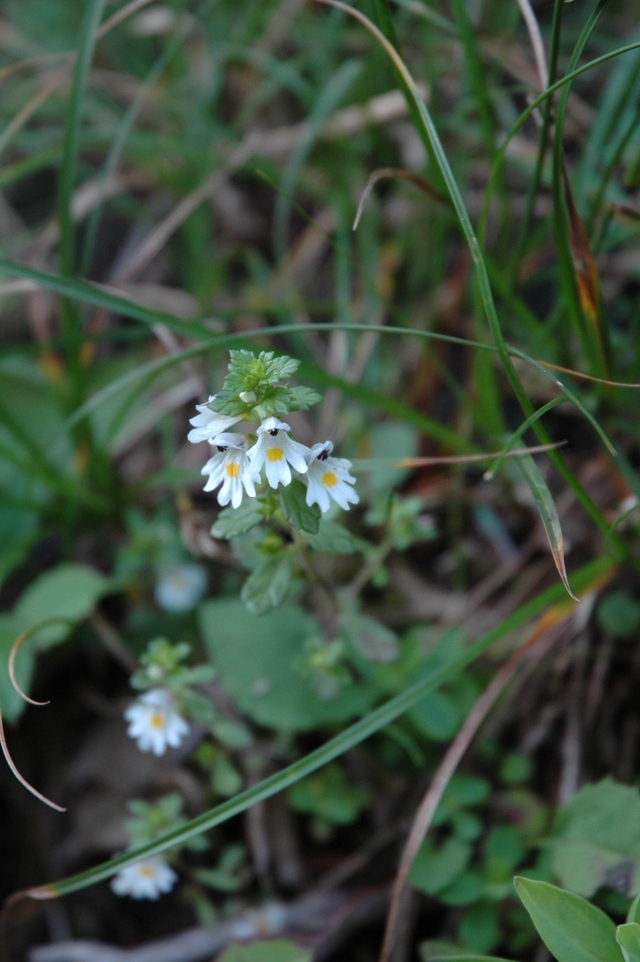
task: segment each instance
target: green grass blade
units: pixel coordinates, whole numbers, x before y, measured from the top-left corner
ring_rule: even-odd
[[[188,31],[189,27],[181,30],[172,37],[147,76],[118,125],[101,173],[101,184],[105,185],[114,174],[118,165],[128,137],[148,99],[151,92],[163,72],[181,47]],[[99,227],[105,201],[101,198],[88,219],[79,272],[84,275],[89,271],[93,256]]]
[[[286,167],[282,178],[281,189],[277,196],[274,213],[274,247],[276,256],[279,260],[285,255],[288,244],[288,224],[290,209],[289,196],[294,194],[295,188],[304,164],[328,117],[333,113],[357,78],[362,68],[361,61],[351,59],[342,64],[331,76],[329,81],[323,88],[305,124],[304,131],[298,142]]]
[[[511,435],[502,452],[495,460],[485,473],[485,478],[490,479],[494,477],[513,446],[533,423],[533,422],[558,405],[565,402],[565,398],[555,398],[547,403],[537,410],[521,424],[519,428]]]
[[[478,234],[481,240],[485,238],[489,211],[500,173],[501,166],[503,162],[510,142],[534,111],[558,90],[565,85],[572,82],[575,78],[621,55],[640,49],[640,40],[602,55],[569,72],[532,101],[511,127],[505,136],[493,165],[487,185],[483,207],[479,222]]]
[[[567,83],[563,88],[558,104],[553,145],[552,174],[552,194],[553,200],[554,234],[558,256],[559,275],[569,317],[576,332],[582,341],[586,355],[596,367],[595,374],[607,377],[605,358],[592,324],[588,323],[580,299],[572,249],[569,220],[570,215],[569,206],[572,202],[568,177],[565,183],[563,171],[564,156],[563,147],[563,125],[571,84]],[[569,73],[575,68],[609,0],[600,0],[584,27],[576,44],[568,68]]]
[[[535,166],[526,204],[520,236],[516,247],[512,265],[511,274],[514,279],[522,255],[533,216],[534,208],[540,185],[551,125],[553,102],[553,97],[549,96],[544,103],[543,120],[539,140]],[[552,24],[548,76],[546,80],[546,85],[549,89],[556,79],[562,17],[565,0],[555,0]]]
[[[476,38],[476,33],[470,21],[467,9],[467,0],[452,0],[452,8],[457,28],[457,33],[462,45],[471,87],[472,93],[477,105],[482,133],[488,155],[492,160],[495,156],[497,150],[496,141],[496,126],[491,103],[488,94],[489,86],[487,82],[486,73],[478,53]]]
[[[71,91],[63,147],[63,153],[59,175],[57,204],[60,227],[59,253],[62,274],[72,275],[74,271],[74,227],[71,206],[76,177],[77,162],[84,97],[98,31],[106,0],[86,0],[80,36],[80,42]]]
[[[563,537],[558,512],[549,488],[533,458],[529,454],[517,459],[517,467],[527,483],[533,495],[548,541],[554,562],[562,582],[568,593],[574,600],[580,601],[572,592],[568,579],[564,558]]]

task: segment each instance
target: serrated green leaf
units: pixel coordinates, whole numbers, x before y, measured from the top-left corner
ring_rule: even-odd
[[[621,949],[626,962],[640,962],[640,926],[635,922],[630,922],[618,926],[616,932],[616,939]]]
[[[326,519],[321,519],[318,532],[314,534],[303,531],[302,537],[314,550],[332,554],[351,554],[361,549],[352,534],[336,522]]]
[[[271,382],[281,381],[294,375],[300,366],[300,361],[291,357],[286,355],[274,357],[268,362],[265,379]]]
[[[247,349],[231,349],[229,353],[230,358],[228,366],[229,374],[244,375],[251,372],[255,364],[258,359],[254,353]],[[271,352],[267,355],[262,351],[260,358],[266,357],[269,358],[273,355]]]
[[[238,508],[229,507],[222,510],[211,529],[211,535],[215,538],[229,540],[235,537],[245,534],[257,526],[264,518],[263,506],[261,501],[253,498],[246,498]]]
[[[290,410],[291,391],[287,386],[269,387],[268,390],[260,392],[259,397],[260,410],[264,417],[286,415]]]
[[[241,593],[241,599],[253,615],[259,615],[265,613],[281,604],[285,597],[291,583],[293,571],[293,564],[291,556],[288,552],[282,552],[275,555],[267,556],[258,568],[251,573],[244,584]]]
[[[250,351],[242,349],[230,351],[229,373],[225,379],[224,389],[238,393],[242,391],[258,390],[261,385],[265,387],[290,377],[295,373],[300,365],[299,361],[286,355],[276,357],[273,352],[262,352],[257,356]]]
[[[599,909],[580,897],[548,883],[516,876],[514,883],[518,894],[542,939],[553,956],[560,962],[624,962],[621,950],[616,941],[616,928],[613,922]]]
[[[393,631],[374,619],[356,612],[346,612],[342,618],[342,628],[348,640],[358,653],[364,658],[375,663],[386,664],[396,661],[401,653],[398,639]]]
[[[306,410],[323,400],[322,395],[310,388],[302,386],[295,386],[290,389],[290,394],[289,409],[292,411],[299,411]]]
[[[285,519],[297,529],[312,534],[317,534],[319,530],[321,512],[318,504],[307,505],[306,500],[307,489],[303,482],[294,479],[289,485],[280,489],[280,502]]]
[[[252,409],[250,405],[240,399],[238,395],[239,392],[225,386],[216,396],[215,403],[215,409],[218,414],[229,416],[235,416],[249,413]]]

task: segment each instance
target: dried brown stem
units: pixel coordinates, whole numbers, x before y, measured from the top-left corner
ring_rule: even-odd
[[[569,609],[554,609],[541,618],[527,640],[504,664],[472,708],[459,732],[451,744],[426,793],[415,816],[400,862],[392,890],[391,903],[379,962],[388,962],[394,943],[410,872],[417,853],[425,838],[439,804],[452,777],[481,725],[523,660],[532,649],[545,639],[553,641],[574,609],[572,605]]]
[[[0,712],[0,747],[4,756],[8,766],[18,781],[33,795],[48,806],[59,812],[65,812],[66,808],[61,806],[49,799],[41,793],[26,780],[21,774],[14,763],[9,751],[6,740],[2,718]]]

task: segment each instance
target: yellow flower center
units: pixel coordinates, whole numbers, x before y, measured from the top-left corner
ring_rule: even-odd
[[[165,724],[165,720],[164,715],[158,712],[153,712],[150,717],[149,720],[150,725],[154,728],[163,728]]]
[[[240,473],[240,467],[239,463],[235,462],[230,462],[225,465],[226,474],[231,478],[237,478]]]
[[[280,461],[284,455],[284,449],[281,447],[274,447],[276,446],[267,448],[266,454],[269,461],[274,462]]]
[[[338,483],[336,475],[333,471],[329,471],[322,475],[321,481],[325,486],[330,487],[334,487]]]
[[[139,874],[146,878],[152,878],[155,874],[154,870],[151,866],[147,865],[141,865],[139,868]]]

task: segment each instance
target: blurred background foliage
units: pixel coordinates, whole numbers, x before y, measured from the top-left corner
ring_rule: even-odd
[[[541,454],[533,466],[539,499],[512,460],[484,478],[488,465],[413,465],[401,459],[500,452],[526,419],[492,347],[471,259],[450,201],[381,46],[344,12],[297,0],[105,3],[83,0],[5,0],[0,7],[0,566],[0,698],[12,753],[27,778],[70,808],[64,818],[45,811],[4,771],[0,778],[5,807],[0,876],[4,894],[87,868],[128,845],[127,802],[164,831],[288,765],[425,674],[443,637],[450,657],[495,628],[500,641],[383,730],[288,790],[207,835],[208,848],[180,854],[181,885],[159,907],[119,901],[103,884],[78,893],[7,929],[10,959],[39,943],[90,937],[128,946],[187,928],[242,919],[267,898],[290,909],[268,932],[282,937],[267,949],[227,948],[226,960],[376,959],[390,884],[410,821],[450,743],[500,666],[529,637],[538,641],[448,787],[412,869],[415,896],[405,914],[405,958],[431,958],[461,950],[538,959],[533,929],[511,886],[514,873],[556,882],[622,915],[639,888],[638,705],[638,392],[514,360],[518,378],[552,441],[567,442],[554,463]],[[631,3],[533,3],[554,79],[595,58],[605,58],[523,121],[494,169],[504,138],[542,87],[518,2],[358,0],[356,7],[387,29],[390,14],[399,49],[431,113],[482,248],[504,338],[528,357],[611,381],[640,381],[640,49],[606,57],[640,40],[638,12]],[[221,387],[231,345],[291,354],[302,361],[298,378],[326,395],[319,408],[292,416],[302,442],[330,437],[357,466],[361,507],[304,540],[314,549],[320,588],[295,573],[283,606],[256,617],[237,596],[265,546],[250,529],[229,542],[214,498],[201,493],[203,450],[185,442],[193,406]],[[192,659],[217,671],[198,688],[215,710],[186,746],[159,761],[139,754],[126,735],[122,715],[140,656],[157,636],[191,644]],[[561,525],[569,578],[590,560],[604,559],[598,576],[585,577],[579,606],[550,606],[511,632],[508,619],[557,578],[547,538],[562,556]],[[17,681],[50,706],[25,710],[4,667],[16,636],[31,633],[17,658]],[[299,908],[302,893],[323,896],[320,932]],[[325,585],[344,613],[337,634],[328,625]],[[380,171],[355,233],[351,224],[373,171]],[[310,929],[297,947],[288,938],[302,918]],[[537,442],[529,429],[516,444]]]

